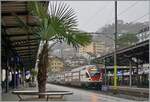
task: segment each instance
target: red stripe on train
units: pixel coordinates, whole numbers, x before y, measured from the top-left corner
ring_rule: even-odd
[[[92,81],[97,81],[102,80],[102,79],[101,75],[95,75],[97,76],[93,76],[91,77]]]

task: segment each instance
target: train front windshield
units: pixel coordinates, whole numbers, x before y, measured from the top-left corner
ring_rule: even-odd
[[[90,76],[93,76],[100,75],[100,70],[97,68],[93,66],[94,67],[89,68],[89,72]]]

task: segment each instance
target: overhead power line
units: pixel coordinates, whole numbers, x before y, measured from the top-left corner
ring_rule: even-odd
[[[149,13],[147,13],[142,16],[130,22],[132,22],[132,23],[137,21],[141,19],[146,16],[148,16]]]
[[[122,11],[123,12],[118,13],[118,17],[119,16],[126,13],[128,11],[130,11],[128,10],[135,6],[138,2],[137,0],[136,2],[131,5]],[[114,20],[114,18],[111,19],[106,22],[106,24]]]
[[[94,13],[95,14],[90,17],[85,23],[87,23],[85,26],[87,26],[88,24],[91,23],[91,21],[94,19],[94,17],[95,17],[101,13],[102,14],[104,10],[108,7],[108,5],[105,6],[97,10],[97,12]],[[88,23],[87,22],[88,22]]]
[[[130,9],[134,7],[138,2],[138,1],[134,3],[121,12],[117,14],[119,15],[117,16],[119,16],[125,13]]]

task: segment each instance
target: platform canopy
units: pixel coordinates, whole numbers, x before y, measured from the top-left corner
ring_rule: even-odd
[[[21,18],[25,23],[32,27],[38,26],[36,21],[35,21],[34,17],[29,14],[27,6],[28,2],[24,1],[2,1],[1,4],[1,15],[2,23],[1,21],[2,29],[2,39],[3,37],[11,49],[16,52],[16,53],[21,59],[23,64],[29,64],[29,62],[31,66],[34,67],[37,55],[38,47],[39,47],[40,39],[36,37],[33,33],[29,33],[18,26],[18,22],[17,22],[15,17],[14,14]],[[9,49],[8,46],[7,48]]]
[[[122,66],[129,66],[129,62],[130,60],[133,65],[134,65],[138,63],[139,64],[145,64],[149,63],[149,40],[147,40],[142,42],[141,42],[131,46],[121,49],[117,50],[117,65]],[[106,65],[111,66],[115,65],[113,63],[113,58],[114,52],[107,54],[103,56],[97,58],[92,61],[94,63],[102,63],[100,64],[104,63],[104,59],[106,61]],[[135,59],[137,60],[138,58],[138,61],[135,61]]]

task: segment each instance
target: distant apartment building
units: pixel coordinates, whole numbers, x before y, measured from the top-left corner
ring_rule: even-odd
[[[64,71],[64,63],[62,59],[57,57],[53,57],[49,58],[49,66],[48,71],[51,72],[59,72]]]
[[[75,68],[81,66],[88,64],[87,60],[85,58],[81,57],[73,56],[74,57],[65,59],[65,65],[69,66],[70,67],[65,70],[67,70],[71,68]]]
[[[106,49],[105,44],[105,42],[99,41],[95,41],[94,44],[95,50],[95,54],[98,56],[104,55],[102,54],[105,53]]]
[[[79,54],[81,55],[85,53],[91,53],[95,54],[95,49],[94,42],[93,42],[88,45],[83,47],[82,45],[79,49]]]
[[[86,55],[86,53],[97,56],[99,56],[103,55],[106,51],[107,49],[105,45],[105,42],[99,41],[93,41],[92,43],[84,47],[80,47],[79,50],[79,54],[82,55]]]

